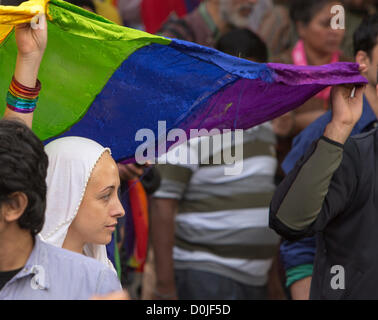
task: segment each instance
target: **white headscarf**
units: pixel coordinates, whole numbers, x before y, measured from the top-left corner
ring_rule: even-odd
[[[45,215],[45,222],[40,235],[43,241],[58,247],[62,247],[70,225],[76,216],[84,195],[89,179],[96,164],[101,157],[103,153],[107,151],[111,153],[110,149],[103,147],[95,141],[79,137],[65,137],[53,141],[45,146],[45,151],[48,156],[49,162],[47,176],[46,180],[47,184],[47,203]],[[105,245],[86,244],[84,248],[84,255],[95,258],[111,268],[115,271],[114,267],[107,256]]]

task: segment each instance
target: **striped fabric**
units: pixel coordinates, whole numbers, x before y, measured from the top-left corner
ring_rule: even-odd
[[[188,157],[195,155],[199,158],[198,164],[191,164],[181,163],[177,165],[167,164],[159,164],[158,168],[162,176],[162,183],[160,188],[153,196],[157,198],[179,199],[179,206],[176,220],[174,257],[175,263],[175,268],[189,268],[217,273],[249,285],[265,285],[272,259],[277,249],[279,238],[268,226],[269,204],[275,189],[273,179],[277,164],[274,149],[275,140],[269,124],[265,124],[243,132],[243,157],[237,161],[243,164],[241,173],[237,175],[224,175],[224,169],[235,165],[219,164],[214,164],[211,160],[217,158],[217,153],[222,153],[218,144],[212,143],[220,136],[204,137],[190,140],[188,145],[182,145],[178,148],[187,148]],[[209,140],[210,149],[207,154],[200,147],[205,140]],[[201,164],[201,159],[210,158],[210,164]],[[168,153],[168,162],[173,152],[178,152],[174,150]],[[223,152],[227,151],[227,146],[223,145]]]

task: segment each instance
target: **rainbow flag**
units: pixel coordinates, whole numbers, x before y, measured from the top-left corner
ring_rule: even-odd
[[[13,26],[20,23],[29,22],[36,14],[46,12],[48,17],[48,44],[40,72],[42,89],[32,130],[43,140],[66,135],[75,135],[87,137],[111,148],[115,159],[132,161],[136,149],[142,143],[134,138],[141,128],[152,130],[158,139],[158,121],[165,121],[167,130],[180,128],[187,132],[191,129],[246,129],[277,117],[299,106],[327,86],[344,83],[366,83],[366,79],[359,75],[357,64],[342,63],[313,67],[301,67],[271,63],[259,64],[227,55],[212,49],[187,42],[153,35],[117,25],[99,16],[60,0],[30,0],[17,7],[0,6],[0,98],[5,101],[6,94],[15,66],[17,48],[14,37]],[[5,102],[0,106],[5,109]]]

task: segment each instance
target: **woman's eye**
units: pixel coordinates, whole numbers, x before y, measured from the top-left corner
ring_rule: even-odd
[[[110,196],[110,194],[106,194],[108,195],[105,195],[101,198],[104,200],[109,200]]]

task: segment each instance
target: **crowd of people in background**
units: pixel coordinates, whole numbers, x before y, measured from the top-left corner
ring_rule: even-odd
[[[115,279],[115,273],[132,299],[249,299],[309,299],[312,277],[316,283],[311,290],[314,298],[333,298],[333,294],[321,292],[323,278],[321,271],[326,258],[315,263],[315,253],[325,242],[315,240],[314,234],[333,221],[322,210],[315,220],[304,203],[297,213],[305,222],[295,217],[292,197],[302,195],[291,190],[290,184],[300,184],[303,175],[290,173],[301,158],[303,168],[312,157],[303,158],[313,142],[318,140],[333,119],[331,109],[338,96],[326,88],[297,109],[271,121],[243,132],[243,171],[237,176],[224,176],[225,163],[193,164],[116,164],[107,149],[93,141],[77,138],[58,139],[44,148],[49,160],[48,168],[42,145],[26,126],[2,120],[0,127],[0,141],[11,139],[28,153],[25,157],[38,160],[38,171],[31,162],[21,174],[34,177],[30,180],[7,173],[9,181],[0,184],[0,190],[14,193],[14,199],[5,203],[14,209],[7,219],[15,223],[27,205],[23,197],[17,191],[35,188],[40,183],[43,187],[37,196],[45,205],[32,209],[46,214],[35,226],[25,222],[36,241],[31,243],[28,231],[14,226],[6,232],[0,220],[0,238],[19,239],[26,249],[35,244],[39,250],[33,257],[38,260],[49,254],[49,279],[63,277],[64,266],[78,268],[73,288],[54,293],[53,297],[76,298],[105,294],[121,290]],[[364,93],[362,116],[353,123],[352,136],[372,130],[376,127],[378,111],[377,75],[378,61],[378,2],[372,0],[105,0],[67,0],[73,4],[103,16],[115,23],[172,38],[177,38],[214,48],[227,54],[259,63],[274,62],[306,66],[315,66],[344,61],[355,62],[364,66],[360,71],[369,81]],[[200,152],[201,143],[215,144],[214,137],[199,137],[182,146],[190,156],[215,158],[218,154],[237,147],[235,138],[231,145],[213,148],[207,156]],[[336,4],[345,7],[345,29],[331,28],[332,9]],[[25,80],[18,64],[17,81],[33,89],[38,75]],[[97,281],[78,278],[79,270],[98,274]],[[65,185],[65,198],[56,199],[53,192],[58,185]],[[110,271],[92,261],[82,260],[84,254],[109,266]],[[9,281],[0,293],[0,299],[6,290],[11,297],[15,292]],[[62,257],[51,247],[60,247],[74,252]],[[132,210],[141,210],[146,221],[138,221]],[[19,268],[4,277],[8,279],[16,275],[23,284]],[[12,188],[1,190],[13,180],[20,182]],[[39,64],[44,50],[42,46],[34,63]],[[48,286],[47,276],[35,285]],[[268,218],[272,199],[273,215]],[[322,183],[308,178],[314,186]],[[24,118],[30,128],[32,118]],[[12,129],[20,132],[19,136],[12,135]],[[337,196],[328,201],[341,201]],[[1,270],[9,270],[0,262]],[[35,271],[24,268],[26,274]],[[13,245],[6,251],[17,250]],[[4,252],[0,249],[0,261]],[[54,269],[53,264],[63,266]]]

